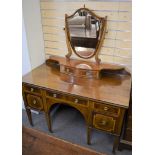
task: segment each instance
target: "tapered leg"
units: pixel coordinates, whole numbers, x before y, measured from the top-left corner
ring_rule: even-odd
[[[26,108],[26,111],[30,125],[33,126],[32,118],[31,111],[31,110]]]
[[[115,153],[116,148],[117,148],[119,143],[119,139],[120,137],[119,136],[115,136],[113,147],[113,151],[111,152]]]
[[[90,145],[91,144],[90,141],[91,127],[90,129],[89,125],[87,125],[87,144]]]
[[[51,122],[50,113],[49,112],[45,112],[46,119],[49,131],[52,132]]]

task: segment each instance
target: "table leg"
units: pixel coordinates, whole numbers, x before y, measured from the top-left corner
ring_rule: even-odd
[[[115,136],[113,147],[113,148],[112,152],[115,153],[116,148],[117,148],[119,143],[119,139],[120,137],[119,136]]]
[[[90,141],[91,127],[90,129],[89,125],[87,125],[87,144],[90,145],[91,144]]]
[[[46,119],[49,131],[52,132],[51,122],[50,113],[51,112],[45,112]]]
[[[25,107],[26,111],[30,125],[33,126],[32,118],[31,111],[31,110],[26,108]]]

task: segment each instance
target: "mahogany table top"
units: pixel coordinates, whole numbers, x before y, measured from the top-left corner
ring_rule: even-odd
[[[23,82],[26,83],[34,85],[47,89],[57,90],[58,91],[69,94],[76,95],[88,98],[96,101],[107,102],[113,105],[115,105],[121,107],[128,108],[129,104],[130,93],[131,85],[131,76],[127,75],[123,76],[113,75],[105,76],[101,79],[100,80],[90,79],[79,79],[79,81],[70,83],[65,81],[65,75],[63,75],[57,70],[56,70],[49,66],[44,63],[38,67],[34,69],[23,77]]]

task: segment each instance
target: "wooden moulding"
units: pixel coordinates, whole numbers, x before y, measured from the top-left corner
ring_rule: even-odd
[[[95,56],[96,63],[99,64],[100,64],[101,60],[98,58],[99,52],[103,44],[103,43],[105,36],[107,24],[107,16],[103,17],[101,17],[97,15],[93,12],[87,8],[83,7],[85,8],[81,8],[75,11],[72,15],[68,16],[69,15],[65,14],[65,28],[66,42],[68,49],[68,54],[66,56],[67,59],[71,59],[70,58],[72,54],[73,51],[78,57],[82,58],[87,59],[91,58]],[[68,22],[67,20],[68,18],[72,18],[76,13],[80,11],[80,10],[84,10],[91,14],[93,16],[97,18],[101,23],[101,25],[99,31],[99,35],[100,39],[97,44],[96,48],[93,54],[87,57],[83,57],[77,53],[73,46],[72,46],[70,38],[70,34],[68,26]]]

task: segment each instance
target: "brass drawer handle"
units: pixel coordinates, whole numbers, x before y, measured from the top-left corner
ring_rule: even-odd
[[[73,102],[78,103],[78,99],[74,99],[76,100]]]
[[[32,92],[35,90],[32,88],[29,90]]]
[[[104,120],[100,123],[103,125],[106,125],[107,122]]]
[[[54,96],[56,99],[57,95],[58,94],[53,94],[53,98]]]
[[[33,104],[35,105],[36,104],[36,100],[33,100]]]
[[[108,109],[108,107],[104,107],[104,110],[107,111]]]

